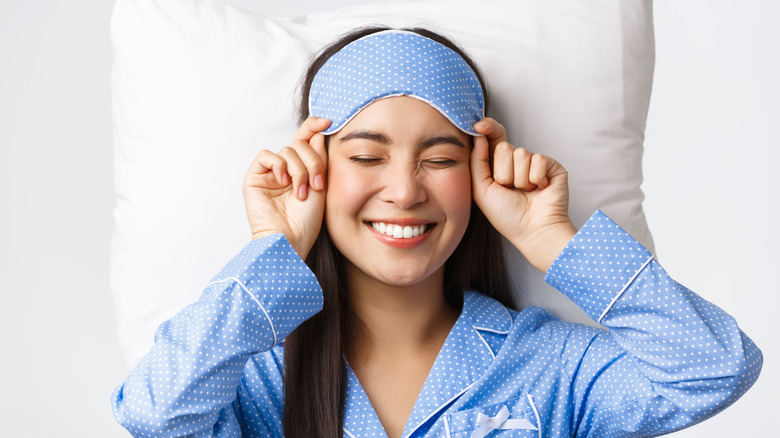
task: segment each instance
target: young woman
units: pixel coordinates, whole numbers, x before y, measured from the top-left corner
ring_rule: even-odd
[[[474,62],[448,40],[425,30],[402,31],[372,28],[355,32],[330,45],[312,63],[303,82],[302,123],[291,145],[277,152],[260,151],[244,179],[244,197],[253,239],[210,283],[199,300],[159,327],[154,348],[112,396],[116,419],[137,436],[258,436],[323,437],[648,436],[679,429],[711,416],[737,399],[758,378],[762,354],[727,314],[669,278],[648,251],[599,211],[578,231],[568,217],[567,173],[556,160],[508,144],[502,125],[485,116],[485,88]],[[546,276],[546,280],[577,303],[608,331],[563,322],[541,309],[514,310],[499,240],[499,232]]]

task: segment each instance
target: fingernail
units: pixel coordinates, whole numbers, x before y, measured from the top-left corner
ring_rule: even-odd
[[[321,175],[316,175],[314,178],[313,183],[313,187],[317,190],[321,190],[323,187],[323,180]]]
[[[285,172],[282,176],[282,183],[286,185],[289,184],[290,180],[289,179],[290,177],[288,176],[290,175]]]
[[[300,186],[298,190],[298,197],[301,199],[305,199],[307,194],[307,186],[308,185],[304,184]]]

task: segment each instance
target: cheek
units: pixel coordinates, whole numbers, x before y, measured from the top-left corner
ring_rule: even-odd
[[[335,216],[339,214],[353,213],[362,205],[368,184],[365,176],[344,166],[331,165],[328,169],[328,182],[327,186],[325,210],[326,218]]]
[[[470,171],[466,167],[465,171],[454,172],[439,179],[434,184],[439,195],[438,197],[441,201],[444,208],[456,215],[461,216],[465,215],[467,221],[470,214],[472,200]]]

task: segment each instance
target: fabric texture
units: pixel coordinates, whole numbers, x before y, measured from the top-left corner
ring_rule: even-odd
[[[657,435],[691,425],[720,411],[740,397],[757,380],[762,364],[762,353],[726,313],[671,279],[647,250],[601,212],[596,212],[562,251],[548,271],[547,280],[580,305],[592,318],[600,318],[607,330],[562,321],[537,306],[516,312],[477,292],[465,292],[462,312],[446,339],[415,404],[404,430],[403,437],[475,437],[490,430],[525,437],[625,437]],[[322,294],[313,276],[282,235],[251,241],[210,283],[199,300],[160,327],[152,350],[113,395],[114,416],[136,436],[159,436],[282,437],[282,380],[284,347],[279,340],[321,307]],[[384,430],[353,370],[348,369],[344,427],[345,437],[385,437]]]
[[[451,49],[435,41],[412,32],[400,31],[383,31],[363,37],[349,44],[328,59],[315,76],[309,95],[309,114],[331,120],[331,125],[321,133],[330,134],[337,132],[363,108],[378,99],[402,95],[414,97],[427,103],[436,109],[458,128],[469,135],[479,135],[472,126],[484,117],[484,95],[479,80],[467,62]]]
[[[278,150],[291,144],[296,127],[297,85],[311,54],[349,30],[373,24],[427,28],[452,38],[472,56],[484,74],[491,97],[489,115],[505,125],[510,143],[556,158],[569,172],[571,197],[570,216],[578,227],[598,208],[606,212],[652,251],[652,240],[642,209],[642,159],[644,132],[652,85],[654,55],[651,1],[509,0],[429,0],[369,4],[289,18],[279,18],[250,13],[213,0],[116,0],[111,24],[115,194],[114,231],[111,247],[111,289],[115,305],[120,346],[129,369],[151,348],[156,327],[197,298],[202,286],[249,237],[240,187],[244,173],[260,149]],[[542,306],[565,320],[590,321],[577,306],[543,282],[543,276],[518,255],[510,255],[510,270],[520,303]]]

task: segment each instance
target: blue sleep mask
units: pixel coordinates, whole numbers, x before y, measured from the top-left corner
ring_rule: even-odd
[[[451,49],[435,41],[413,32],[396,30],[389,30],[371,34],[351,42],[328,59],[314,77],[309,94],[309,115],[330,119],[332,123],[322,134],[332,134],[338,131],[361,110],[377,99],[404,95],[416,98],[431,105],[462,131],[472,135],[479,135],[471,126],[484,117],[484,95],[479,79],[463,58]]]

